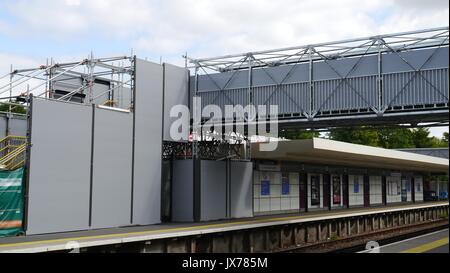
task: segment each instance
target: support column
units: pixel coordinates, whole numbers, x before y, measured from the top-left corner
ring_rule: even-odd
[[[411,177],[410,183],[411,195],[411,200],[414,204],[415,202],[415,181],[414,177]]]
[[[323,175],[323,204],[324,208],[328,208],[328,210],[331,210],[331,203],[332,205],[330,198],[331,198],[330,189],[331,189],[330,184],[330,173],[329,175],[328,173]]]
[[[300,196],[299,200],[300,204],[300,208],[301,210],[303,209],[306,213],[308,210],[308,197],[307,174],[306,172],[302,172],[299,174],[299,178]]]
[[[345,208],[349,208],[349,178],[348,174],[344,174],[343,177],[342,185],[343,187],[343,200],[344,206]]]
[[[386,189],[386,177],[384,174],[382,177],[382,204],[385,205],[387,204]]]
[[[364,197],[364,207],[369,207],[370,205],[370,179],[369,175],[365,174],[363,177],[363,181]]]

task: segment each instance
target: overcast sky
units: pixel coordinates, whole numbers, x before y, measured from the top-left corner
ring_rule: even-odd
[[[159,62],[161,56],[163,61],[181,65],[184,61],[181,57],[185,52],[194,57],[204,57],[305,44],[435,27],[447,26],[449,19],[449,0],[372,0],[368,1],[354,0],[218,0],[165,0],[159,1],[125,0],[3,0],[0,3],[0,75],[8,72],[11,63],[16,67],[26,67],[44,63],[47,57],[52,57],[59,61],[72,60],[86,57],[92,49],[96,57],[130,54],[132,48],[139,57]],[[440,136],[446,127],[432,132]]]

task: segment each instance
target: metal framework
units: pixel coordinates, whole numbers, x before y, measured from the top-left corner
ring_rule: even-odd
[[[261,88],[253,83],[255,72],[261,72],[272,81],[265,86],[270,88],[270,94],[260,101],[267,105],[276,96],[282,96],[290,104],[288,108],[295,108],[300,110],[282,113],[279,117],[280,127],[290,127],[320,129],[331,127],[359,124],[364,125],[393,125],[408,123],[414,126],[424,122],[431,122],[430,126],[439,126],[448,125],[448,66],[438,71],[439,75],[427,74],[426,66],[439,50],[449,46],[449,26],[445,27],[367,37],[362,38],[253,52],[196,59],[185,57],[192,64],[189,68],[193,70],[193,95],[210,95],[209,103],[217,102],[221,97],[230,104],[257,104],[255,96]],[[352,74],[358,69],[364,57],[373,56],[377,58],[377,71],[370,80],[375,86],[370,99],[358,88],[352,78]],[[393,80],[382,70],[383,58],[387,53],[398,57],[398,64],[405,65],[411,72],[404,75],[402,86],[390,94],[386,94],[386,84]],[[439,97],[439,102],[396,105],[395,102],[400,99],[416,81],[420,81]],[[319,62],[335,73],[336,84],[323,92],[322,98],[317,98],[319,83],[314,77],[315,67]],[[359,100],[365,107],[330,109],[326,109],[336,98],[338,93],[344,88],[353,95],[354,100]],[[308,81],[298,84],[296,93],[290,92],[289,85],[286,81],[298,69],[298,64],[308,65]],[[416,52],[421,49],[429,49],[432,53],[418,66],[413,64],[402,54],[410,52]],[[350,70],[344,74],[340,72],[334,60],[354,59]],[[247,73],[246,87],[235,88],[230,86],[239,73]],[[200,80],[209,80],[214,87],[210,90],[199,90]],[[445,91],[429,78],[446,77]],[[271,67],[289,67],[283,71],[284,75],[275,75]],[[225,81],[219,82],[213,76],[223,73]],[[300,84],[303,99],[294,98],[300,93]]]
[[[170,159],[188,159],[192,158],[208,160],[238,160],[247,159],[243,153],[243,146],[241,143],[231,144],[227,142],[220,141],[214,140],[208,141],[182,142],[171,142],[167,141],[163,142],[163,159],[169,160]],[[193,149],[194,146],[197,146],[197,154],[194,154]]]
[[[219,56],[218,57],[202,58],[195,59],[186,57],[194,66],[189,67],[203,70],[209,69],[214,71],[221,72],[255,68],[262,67],[270,67],[288,64],[321,60],[327,60],[371,54],[379,54],[385,52],[399,52],[421,48],[448,45],[449,33],[449,27],[436,28],[414,31],[391,34],[378,35],[374,36],[330,42],[298,46],[269,50]]]
[[[103,58],[97,58],[91,53],[89,57],[76,62],[58,63],[52,59],[45,64],[38,67],[25,69],[11,69],[10,73],[0,77],[0,81],[8,77],[10,81],[6,84],[0,84],[0,96],[4,94],[9,95],[0,98],[0,103],[9,105],[9,113],[15,107],[19,106],[28,107],[28,95],[33,94],[34,96],[66,102],[75,100],[74,98],[78,97],[77,101],[89,104],[93,103],[114,106],[111,95],[116,90],[123,88],[129,89],[132,93],[134,82],[134,57],[126,56]],[[109,88],[98,94],[94,94],[94,87],[97,81],[105,82],[109,84]],[[65,85],[65,91],[58,93],[57,85]],[[97,100],[106,96],[108,99],[103,102]],[[132,106],[132,102],[130,102],[130,109]],[[127,97],[132,98],[132,94]]]

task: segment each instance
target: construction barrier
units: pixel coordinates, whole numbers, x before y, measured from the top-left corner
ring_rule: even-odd
[[[0,171],[0,237],[5,236],[11,236],[16,235],[22,232],[23,206],[22,182],[23,178],[24,169],[23,167],[13,171]]]

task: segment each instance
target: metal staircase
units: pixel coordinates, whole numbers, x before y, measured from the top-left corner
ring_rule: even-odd
[[[26,156],[26,137],[9,135],[4,138],[0,140],[0,170],[13,170],[23,166],[25,162]]]

